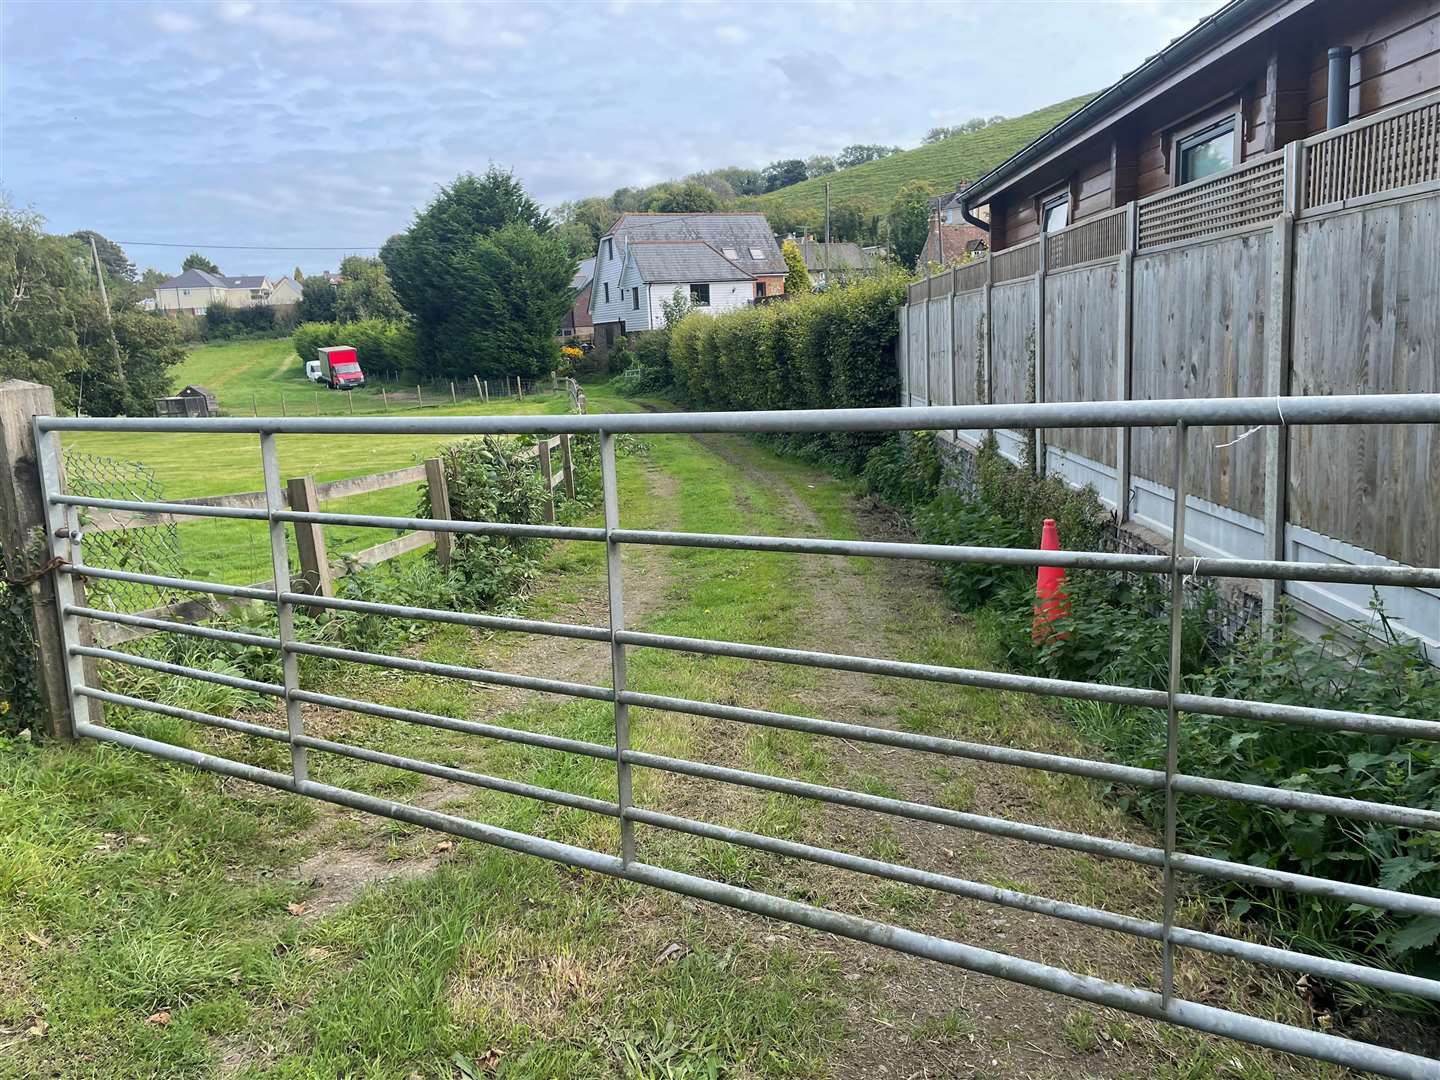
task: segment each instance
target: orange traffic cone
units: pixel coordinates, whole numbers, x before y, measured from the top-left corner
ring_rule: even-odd
[[[1034,619],[1032,631],[1032,642],[1039,644],[1047,640],[1052,632],[1051,624],[1069,614],[1069,599],[1063,588],[1064,578],[1064,568],[1040,565],[1037,570],[1037,602],[1034,609]],[[1056,551],[1061,550],[1057,525],[1054,519],[1046,519],[1043,524],[1041,550]],[[1064,632],[1060,631],[1057,636],[1064,637]]]

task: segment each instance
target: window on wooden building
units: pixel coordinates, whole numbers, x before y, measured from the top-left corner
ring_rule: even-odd
[[[1042,203],[1041,218],[1042,231],[1047,233],[1063,229],[1068,225],[1069,203],[1069,193],[1066,191],[1048,198]]]
[[[710,302],[710,286],[707,282],[698,284],[691,284],[689,288],[691,302],[697,306],[709,306]]]
[[[637,287],[631,290],[632,300],[632,310],[639,310],[639,289]]]
[[[608,282],[604,282],[603,285],[604,303],[610,303],[610,286]]]
[[[1178,157],[1177,184],[1183,184],[1232,169],[1235,165],[1235,121],[1232,117],[1179,140],[1177,149]]]

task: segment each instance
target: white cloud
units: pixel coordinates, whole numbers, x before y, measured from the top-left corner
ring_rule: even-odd
[[[188,34],[198,29],[198,24],[192,17],[170,9],[158,9],[150,12],[150,19],[153,25],[162,32],[170,34]]]

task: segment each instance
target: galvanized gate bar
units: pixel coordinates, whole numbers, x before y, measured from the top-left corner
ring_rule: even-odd
[[[1104,552],[1063,551],[878,541],[867,541],[618,529],[614,537],[623,542],[649,545],[850,556],[1030,567],[1049,566],[1122,572],[1169,573],[1170,556]],[[1247,578],[1386,585],[1422,588],[1440,588],[1440,568],[1421,568],[1398,565],[1363,565],[1206,557],[1186,560],[1187,571],[1193,576]]]
[[[297,740],[304,734],[304,722],[300,704],[290,696],[300,686],[297,655],[285,648],[295,640],[294,606],[280,599],[281,594],[290,591],[291,586],[288,543],[285,524],[275,518],[275,514],[286,506],[275,434],[262,431],[260,441],[266,505],[267,528],[271,545],[275,597],[288,729],[291,739],[292,772],[296,781],[303,781],[308,778],[306,750]]]
[[[1167,701],[1165,773],[1165,803],[1163,833],[1164,848],[1162,918],[1163,933],[1161,987],[1162,1000],[1168,1004],[1174,993],[1174,953],[1173,936],[1177,886],[1173,857],[1176,849],[1177,795],[1175,780],[1179,770],[1178,755],[1180,714],[1175,701],[1181,687],[1182,634],[1183,628],[1184,580],[1181,568],[1187,495],[1187,450],[1188,432],[1185,423],[1176,424],[1172,482],[1173,504],[1169,610],[1169,665],[1166,696]]]
[[[710,412],[673,412],[572,415],[413,417],[159,418],[37,417],[39,431],[101,431],[174,433],[206,433],[483,435],[623,434],[868,432],[958,429],[974,430],[1111,427],[1230,426],[1278,426],[1440,423],[1440,393],[1198,398],[946,406]]]
[[[1180,794],[1440,831],[1440,811],[1190,775],[1179,770],[1179,732],[1184,713],[1440,742],[1440,721],[1184,693],[1179,651],[1184,578],[1196,575],[1431,588],[1440,586],[1440,569],[1185,557],[1180,549],[1156,556],[621,529],[614,436],[623,433],[1169,426],[1177,432],[1173,535],[1184,537],[1186,434],[1191,427],[1222,424],[1433,423],[1440,421],[1440,394],[953,407],[734,414],[644,414],[597,417],[472,417],[165,421],[46,418],[37,419],[53,554],[71,556],[56,585],[85,575],[270,603],[282,612],[281,633],[275,638],[92,608],[63,593],[60,608],[79,734],[230,775],[756,912],[1203,1030],[1396,1076],[1440,1076],[1439,1062],[1182,1001],[1174,995],[1175,950],[1185,948],[1440,1001],[1440,982],[1175,926],[1179,873],[1328,898],[1411,915],[1440,916],[1440,899],[1189,854],[1176,848],[1176,808]],[[628,544],[1071,568],[1170,575],[1172,668],[1164,691],[625,630],[621,550]],[[539,526],[292,511],[270,496],[264,510],[110,500],[78,500],[59,491],[56,432],[64,430],[243,431],[261,435],[268,494],[280,490],[276,434],[385,432],[435,434],[598,433],[605,527]],[[1164,771],[634,691],[626,686],[627,649],[644,647],[1166,710],[1167,753]],[[1149,846],[630,749],[630,709],[650,708],[1165,791],[1166,827],[1162,847]],[[636,766],[1132,862],[1161,870],[1164,880],[1161,920],[1146,920],[635,806],[630,783]],[[596,627],[294,593],[288,583],[287,522],[604,542],[610,626]],[[1161,942],[1161,992],[1157,994],[654,867],[636,859],[636,822]],[[611,650],[611,686],[606,687],[327,646],[298,639],[295,611],[342,611],[605,643]],[[102,509],[264,520],[272,541],[273,587],[227,585],[84,566],[74,525],[79,507],[93,503]],[[307,691],[299,686],[299,655],[611,703],[616,721],[612,746]],[[615,802],[308,735],[300,725],[302,705],[321,706],[616,763]],[[303,768],[309,751],[395,768],[619,820],[619,858],[311,781]],[[285,730],[86,687],[83,663],[124,664],[286,699]],[[281,652],[284,686],[85,645],[78,634],[86,618]],[[159,714],[290,746],[296,765],[293,777],[88,723],[81,708],[92,701]]]
[[[629,707],[620,695],[627,689],[627,662],[625,646],[618,636],[625,626],[624,605],[623,569],[620,543],[614,539],[614,532],[619,529],[618,481],[614,437],[611,433],[602,431],[600,435],[600,452],[603,510],[605,524],[608,613],[611,646],[612,692],[617,771],[617,791],[620,808],[620,848],[622,863],[628,864],[634,861],[636,853],[633,824],[623,814],[633,803],[632,771],[626,757],[629,748]]]

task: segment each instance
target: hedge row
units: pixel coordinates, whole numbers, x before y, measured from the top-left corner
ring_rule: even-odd
[[[296,353],[304,362],[317,359],[317,349],[324,346],[345,345],[356,348],[362,369],[368,372],[397,372],[417,369],[416,333],[410,323],[377,319],[367,319],[348,323],[307,322],[297,327],[292,336]]]
[[[908,276],[893,272],[851,285],[715,316],[692,312],[671,331],[669,350],[676,395],[691,408],[735,410],[831,408],[891,406],[898,402],[899,380],[894,348],[898,334],[897,310],[904,300]],[[871,435],[833,434],[795,439],[839,458],[844,465],[858,470],[877,439]]]

